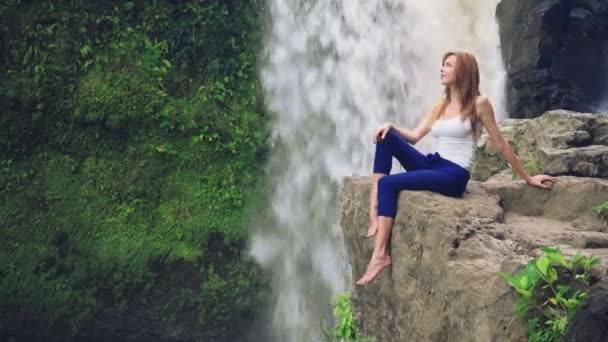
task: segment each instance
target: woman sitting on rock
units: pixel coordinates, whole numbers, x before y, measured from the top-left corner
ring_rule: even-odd
[[[398,196],[401,190],[427,190],[454,197],[462,197],[470,176],[469,171],[474,158],[478,124],[482,123],[492,140],[494,148],[500,152],[518,174],[530,185],[546,189],[551,188],[543,182],[556,182],[555,178],[544,175],[530,176],[522,166],[510,146],[503,138],[497,126],[491,102],[479,92],[479,70],[474,56],[468,53],[450,52],[444,55],[441,71],[441,82],[445,87],[445,98],[440,101],[427,114],[419,125],[412,131],[407,131],[387,123],[375,130],[373,137],[376,147],[373,169],[373,183],[370,202],[370,226],[366,236],[376,236],[373,254],[364,275],[357,281],[357,285],[365,285],[374,280],[380,272],[392,263],[387,250],[387,246],[396,214]],[[436,139],[436,154],[423,155],[412,146],[430,132]],[[389,175],[392,164],[392,157],[396,158],[408,172]]]

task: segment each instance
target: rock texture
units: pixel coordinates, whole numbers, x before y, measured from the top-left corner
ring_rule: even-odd
[[[504,175],[497,175],[483,183],[472,181],[464,198],[451,198],[427,192],[402,191],[391,243],[393,265],[368,286],[355,288],[353,298],[361,333],[383,342],[400,341],[442,341],[475,342],[523,341],[523,328],[512,312],[515,296],[507,284],[498,276],[498,272],[513,272],[535,255],[539,246],[559,246],[565,254],[573,254],[577,250],[602,258],[604,262],[597,272],[598,277],[605,275],[608,258],[608,234],[603,223],[592,213],[591,207],[608,200],[608,180],[594,178],[560,177],[560,181],[549,191],[534,188]],[[371,184],[369,178],[346,178],[340,194],[341,217],[354,279],[363,274],[373,248],[373,240],[364,238],[368,221],[368,197]]]
[[[502,0],[497,7],[496,16],[498,21],[503,58],[508,75],[508,109],[511,117],[528,118],[537,116],[547,110],[561,108],[586,112],[602,110],[608,107],[605,96],[608,85],[606,75],[608,75],[608,3],[604,0]]]
[[[571,175],[587,177],[599,177],[608,178],[608,115],[579,113],[562,110],[545,112],[541,117],[533,119],[510,119],[501,123],[500,129],[504,137],[511,145],[528,171],[532,173],[540,172],[553,175]],[[472,178],[478,180],[484,180],[495,174],[507,169],[507,163],[494,150],[487,134],[483,133],[478,141],[477,155],[472,174]]]
[[[608,280],[606,278],[591,288],[590,292],[590,296],[582,306],[572,320],[566,333],[562,338],[560,342],[576,342],[580,341],[589,342],[603,342],[608,341]]]

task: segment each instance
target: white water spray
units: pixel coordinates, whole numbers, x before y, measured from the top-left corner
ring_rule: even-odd
[[[498,30],[494,17],[497,0],[268,0],[271,25],[265,41],[264,62],[261,75],[269,112],[273,113],[272,128],[273,149],[269,173],[272,189],[269,212],[264,224],[253,229],[250,252],[257,261],[272,272],[276,301],[273,324],[278,340],[299,342],[319,340],[322,320],[328,319],[329,297],[353,286],[337,211],[337,192],[343,176],[370,174],[373,154],[371,130],[386,119],[406,128],[413,128],[427,109],[441,96],[442,90],[439,80],[441,57],[445,51],[468,51],[476,54],[481,70],[481,91],[493,101],[499,120],[503,117],[503,86],[505,74],[499,48]],[[430,152],[431,143],[423,141],[420,146],[424,152]]]

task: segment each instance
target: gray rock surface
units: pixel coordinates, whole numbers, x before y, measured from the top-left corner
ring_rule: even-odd
[[[414,191],[402,191],[390,247],[393,264],[371,284],[364,287],[355,287],[353,299],[361,333],[383,342],[402,341],[439,341],[476,342],[523,341],[524,329],[512,312],[515,295],[506,282],[498,276],[498,272],[514,272],[537,254],[539,246],[559,246],[566,255],[572,255],[577,251],[602,258],[603,264],[596,272],[600,277],[606,274],[606,262],[608,258],[608,234],[605,226],[590,209],[608,199],[608,180],[596,178],[561,177],[552,190],[541,190],[504,175],[497,175],[485,182],[471,182],[463,198],[451,198],[428,192]],[[373,240],[364,238],[368,222],[369,194],[371,183],[369,178],[346,178],[340,196],[341,220],[355,281],[363,273],[373,250]]]
[[[586,177],[595,177],[608,178],[608,115],[580,113],[562,110],[548,111],[538,118],[530,119],[511,119],[503,121],[500,125],[501,132],[514,149],[523,165],[527,168],[529,173],[535,173],[540,172],[553,175],[572,175]],[[484,132],[478,140],[476,160],[472,169],[472,178],[478,180],[484,180],[493,175],[508,169],[507,163],[493,148],[488,135]]]

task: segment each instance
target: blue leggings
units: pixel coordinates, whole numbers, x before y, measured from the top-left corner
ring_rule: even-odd
[[[388,174],[378,180],[378,216],[395,217],[399,193],[403,190],[426,190],[436,192],[448,196],[459,197],[463,195],[470,175],[466,169],[452,162],[442,158],[438,153],[425,155],[421,153],[396,132],[391,129],[382,141],[377,142],[374,162],[373,173]],[[392,165],[393,155],[408,172],[389,175]]]

